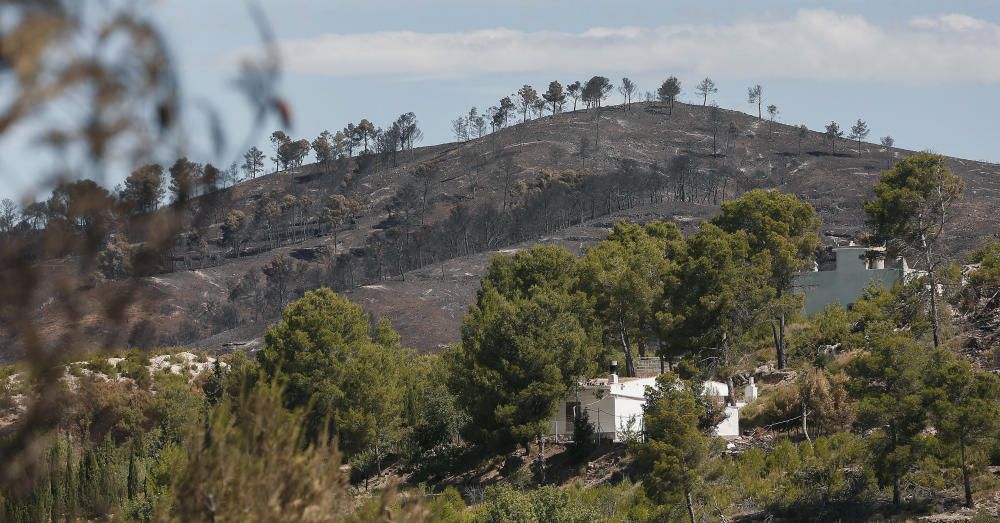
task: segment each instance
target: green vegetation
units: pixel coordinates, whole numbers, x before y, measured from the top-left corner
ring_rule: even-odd
[[[709,367],[718,378],[732,382],[732,374],[747,364],[748,349],[753,347],[751,339],[766,320],[775,300],[776,293],[769,280],[770,255],[766,252],[753,253],[746,233],[727,233],[713,224],[705,224],[699,233],[689,238],[673,277],[667,280],[663,310],[658,315],[664,338],[675,353],[688,354],[701,352],[705,348],[715,348],[709,356],[715,362]]]
[[[588,250],[579,267],[581,290],[596,299],[595,312],[600,323],[606,327],[605,339],[609,345],[618,346],[624,355],[626,376],[635,376],[634,345],[642,355],[646,353],[646,342],[656,330],[656,311],[664,296],[664,277],[672,272],[675,262],[668,257],[671,251],[683,249],[683,241],[679,230],[672,224],[655,223],[645,227],[633,224],[617,223],[607,239]]]
[[[867,351],[852,362],[848,370],[850,376],[854,378],[851,383],[852,392],[858,399],[858,425],[864,430],[871,430],[868,443],[873,468],[881,485],[891,484],[893,504],[901,503],[900,481],[917,464],[921,446],[925,445],[923,432],[927,424],[925,406],[921,400],[922,372],[927,369],[926,350],[904,334],[882,330],[883,325],[875,326]]]
[[[644,417],[646,442],[638,446],[637,454],[638,461],[648,472],[643,484],[648,496],[661,505],[682,505],[686,507],[691,523],[697,520],[692,496],[703,488],[707,469],[712,453],[712,438],[710,433],[720,420],[716,409],[705,409],[700,397],[699,384],[683,382],[670,372],[657,377],[658,388],[647,390]]]
[[[928,153],[919,153],[902,160],[882,174],[880,181],[874,188],[875,198],[864,203],[868,225],[873,229],[875,241],[887,243],[897,252],[911,252],[919,254],[920,260],[928,274],[929,289],[936,289],[938,284],[937,271],[943,264],[944,260],[940,244],[953,218],[952,207],[961,197],[965,183],[948,168],[944,156]],[[933,331],[933,343],[936,348],[941,342],[942,337],[936,292],[928,292]]]
[[[770,256],[771,271],[770,282],[776,293],[776,300],[772,308],[772,327],[775,346],[777,367],[781,369],[785,367],[786,356],[785,324],[788,316],[793,315],[801,306],[796,296],[790,293],[794,273],[810,265],[819,243],[819,221],[813,208],[793,195],[772,191],[753,190],[739,198],[722,204],[722,214],[713,219],[714,223],[727,232],[734,233],[745,232],[749,237],[750,247],[754,253],[767,252]]]
[[[952,352],[954,327],[934,329],[925,276],[887,290],[873,285],[849,310],[835,305],[812,317],[799,317],[787,281],[815,249],[816,221],[811,209],[792,197],[753,191],[723,207],[723,214],[686,238],[670,223],[617,224],[609,236],[579,259],[559,247],[541,246],[492,260],[462,327],[462,342],[439,356],[421,356],[403,348],[388,320],[373,321],[361,308],[324,287],[290,303],[254,358],[238,353],[191,379],[188,373],[148,373],[149,356],[130,351],[113,366],[104,353],[73,367],[74,390],[58,391],[72,409],[45,440],[29,487],[0,492],[0,519],[17,522],[112,518],[142,521],[270,520],[327,521],[704,521],[745,516],[857,520],[919,513],[953,498],[969,506],[997,485],[984,466],[1000,464],[1000,379]],[[642,431],[627,439],[611,481],[595,486],[546,484],[544,468],[561,462],[569,475],[587,473],[601,452],[585,412],[573,419],[573,439],[563,454],[538,461],[555,407],[584,379],[600,375],[608,360],[623,358],[631,368],[635,354],[659,354],[670,367],[647,392]],[[734,392],[771,356],[771,342],[784,353],[786,370],[771,373],[760,397],[741,409],[741,426],[767,435],[729,452],[712,431],[723,418],[724,404],[701,389],[702,379],[726,380]],[[992,308],[1000,273],[997,242],[991,241],[975,256],[980,265],[962,291],[942,296],[973,315]],[[32,378],[14,368],[3,369],[0,407],[9,412]],[[467,472],[502,467],[497,485],[463,489],[450,486]],[[385,483],[385,469],[409,475],[399,494]],[[168,361],[189,365],[174,349]],[[941,266],[940,281],[955,271]]]
[[[574,262],[567,252],[544,247],[536,247],[530,251],[516,255],[512,263],[500,261],[489,270],[476,304],[471,308],[463,326],[461,347],[446,356],[450,366],[450,384],[456,396],[463,398],[471,420],[468,435],[474,441],[498,451],[509,449],[516,444],[524,444],[543,433],[557,403],[579,379],[592,372],[597,360],[598,346],[591,318],[590,301],[581,293],[570,293],[566,289],[572,282],[571,271],[560,270],[561,265]],[[539,267],[540,272],[531,271],[528,267]]]

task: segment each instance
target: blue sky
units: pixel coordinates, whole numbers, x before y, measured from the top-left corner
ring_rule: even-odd
[[[653,2],[643,1],[403,0],[260,1],[283,52],[284,74],[279,88],[294,111],[291,136],[312,138],[325,129],[336,130],[365,117],[382,126],[408,110],[416,112],[428,144],[451,140],[450,121],[474,105],[482,110],[527,82],[541,88],[554,78],[564,83],[598,74],[617,80],[629,75],[643,91],[653,91],[667,75],[678,75],[684,86],[683,100],[694,100],[694,83],[710,75],[720,88],[714,99],[721,106],[749,111],[745,89],[754,82],[763,85],[765,104],[777,104],[782,122],[818,129],[833,119],[845,127],[860,117],[869,122],[873,140],[890,133],[902,148],[925,149],[972,159],[999,160],[996,124],[1000,85],[1000,3],[980,1],[864,1],[810,2],[725,0]],[[253,54],[260,41],[243,1],[231,0],[163,0],[151,3],[150,16],[163,27],[172,46],[188,101],[208,100],[222,116],[232,147],[220,156],[206,152],[202,120],[188,118],[191,158],[226,165],[238,156],[250,123],[249,110],[231,88],[239,56]],[[25,145],[24,129],[0,142],[0,196],[20,197],[37,188],[35,180],[59,161]],[[278,124],[272,121],[249,137],[268,152],[266,137]],[[107,181],[111,186],[127,174],[123,165]]]

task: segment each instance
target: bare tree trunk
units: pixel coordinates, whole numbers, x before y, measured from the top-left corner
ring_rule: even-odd
[[[782,313],[777,320],[777,323],[772,320],[772,333],[774,340],[776,352],[777,368],[780,370],[785,368],[784,332],[784,314]]]
[[[811,439],[808,432],[807,420],[808,412],[808,408],[804,400],[801,405],[802,409],[802,415],[801,413],[802,423],[802,427],[803,433],[806,439],[811,442]]]
[[[779,342],[777,355],[778,365],[778,369],[784,369],[786,364],[785,329],[785,314],[782,312],[779,319],[779,328],[778,332],[779,336]]]
[[[692,497],[691,493],[689,490],[685,492],[686,498],[686,504],[689,517],[691,523],[696,523]]]
[[[723,363],[726,367],[727,379],[727,386],[729,390],[729,396],[728,403],[732,406],[736,406],[735,393],[735,389],[733,379],[730,371],[728,368],[730,364],[730,354],[728,338],[728,333],[723,331],[722,340],[723,355],[722,353]]]
[[[927,242],[925,234],[921,234],[921,241],[927,266],[928,276],[930,287],[930,311],[932,318],[933,345],[936,349],[940,343],[940,330],[939,319],[937,309],[937,285],[932,258],[931,248]]]
[[[969,469],[967,462],[966,447],[965,440],[961,438],[960,442],[962,466],[963,482],[965,498],[965,506],[969,508],[973,508],[975,504],[974,503],[971,485]]]
[[[537,459],[540,478],[541,483],[543,483],[547,480],[545,478],[544,447],[544,437],[539,434],[537,438],[539,450],[538,458]]]
[[[636,375],[631,346],[623,319],[619,315],[619,329],[620,337],[624,351],[626,369],[626,373],[629,377],[633,377]]]

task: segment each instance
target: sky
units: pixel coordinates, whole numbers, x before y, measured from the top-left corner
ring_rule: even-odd
[[[483,110],[527,83],[542,91],[552,79],[565,84],[599,74],[618,82],[625,75],[637,82],[640,92],[654,91],[668,75],[682,80],[682,101],[696,101],[695,84],[709,75],[720,91],[711,98],[722,107],[751,112],[745,96],[748,85],[762,84],[765,105],[776,104],[781,122],[819,129],[832,120],[847,128],[860,117],[873,129],[869,141],[891,134],[899,147],[979,160],[1000,161],[997,145],[1000,92],[1000,2],[907,0],[815,2],[720,0],[707,1],[475,0],[261,0],[258,5],[266,16],[281,51],[283,72],[278,91],[290,104],[293,124],[286,131],[294,138],[313,138],[326,128],[333,132],[364,117],[383,127],[405,112],[415,111],[427,145],[452,140],[450,121],[475,106]],[[253,129],[250,109],[232,87],[241,58],[260,53],[260,37],[243,0],[161,0],[151,2],[147,14],[164,30],[180,75],[185,100],[192,106],[209,103],[222,118],[230,147],[218,154],[203,145],[208,135],[204,121],[192,116],[186,119],[190,159],[227,166],[251,142],[270,152],[267,136],[280,125],[275,120]],[[0,139],[0,197],[24,198],[39,191],[39,178],[61,162],[29,144],[30,127]],[[128,166],[118,166],[105,182],[110,186],[127,176]]]

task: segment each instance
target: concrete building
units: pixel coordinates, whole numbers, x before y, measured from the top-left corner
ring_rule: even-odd
[[[613,370],[608,378],[593,379],[582,385],[572,396],[561,401],[555,415],[551,420],[550,429],[553,435],[571,437],[573,432],[573,421],[578,409],[586,411],[589,419],[599,437],[617,442],[623,441],[629,432],[641,433],[644,429],[643,420],[643,407],[645,403],[645,393],[647,388],[656,386],[656,377],[634,378],[619,378]],[[726,407],[726,418],[716,427],[716,435],[723,437],[734,437],[739,435],[739,405]],[[729,388],[724,382],[706,381],[703,385],[705,393],[718,396],[724,401],[729,395]]]
[[[815,314],[821,312],[827,305],[838,304],[848,307],[859,299],[870,284],[876,282],[890,289],[897,281],[904,281],[917,272],[909,268],[902,257],[886,264],[884,247],[864,247],[851,245],[832,248],[835,255],[835,267],[831,270],[820,270],[816,266],[813,271],[799,272],[794,278],[793,287],[795,292],[803,294],[805,299],[804,310],[807,314]]]

